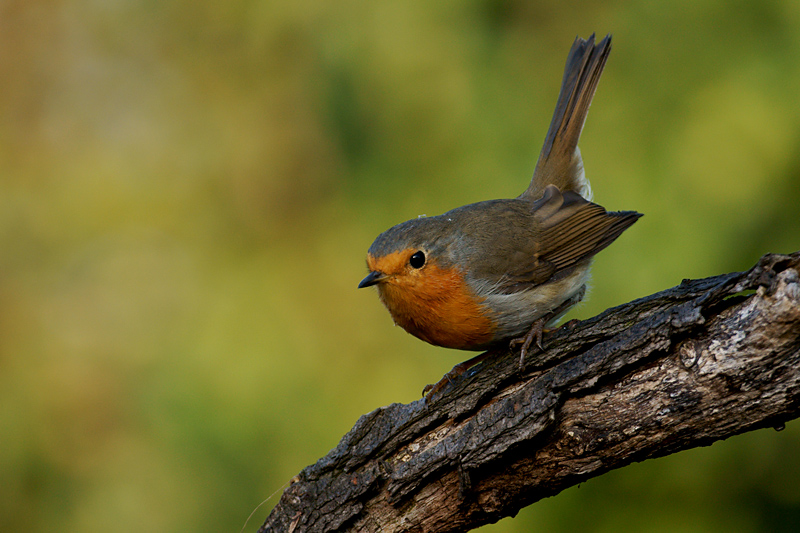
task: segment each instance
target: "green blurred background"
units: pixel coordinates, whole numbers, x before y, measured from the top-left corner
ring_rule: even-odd
[[[1,0],[0,9],[0,530],[37,532],[239,531],[251,510],[305,466],[327,453],[362,414],[389,403],[409,401],[469,354],[431,347],[395,328],[373,291],[357,290],[367,248],[377,234],[397,222],[475,201],[520,194],[529,180],[554,106],[566,55],[575,35],[614,33],[614,46],[580,145],[598,202],[610,209],[636,209],[646,216],[596,259],[592,295],[568,317],[581,318],[693,278],[747,269],[764,253],[800,250],[800,1],[701,0],[585,3],[570,1],[317,2],[175,0],[158,2]],[[526,509],[481,531],[733,531],[795,531],[800,518],[800,424],[790,423],[784,432],[765,430],[607,474]],[[279,492],[255,514],[246,530],[255,531],[279,497]]]

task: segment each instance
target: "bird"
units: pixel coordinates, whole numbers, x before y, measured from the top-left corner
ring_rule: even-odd
[[[585,174],[578,142],[595,92],[611,49],[611,34],[596,44],[594,33],[587,39],[576,37],[568,55],[556,107],[528,188],[517,198],[486,200],[453,209],[440,215],[418,217],[396,225],[380,234],[369,247],[366,260],[368,272],[357,288],[374,287],[397,325],[416,337],[433,345],[464,350],[481,351],[504,345],[520,346],[520,370],[533,341],[542,350],[542,333],[585,296],[592,257],[610,244],[643,215],[635,211],[610,212],[592,201],[592,190]],[[447,378],[460,374],[482,359],[487,353],[455,366]]]

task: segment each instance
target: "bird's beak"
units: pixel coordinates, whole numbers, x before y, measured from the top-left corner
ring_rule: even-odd
[[[372,271],[359,283],[358,288],[362,288],[371,286],[377,284],[385,278],[385,274],[379,271]]]

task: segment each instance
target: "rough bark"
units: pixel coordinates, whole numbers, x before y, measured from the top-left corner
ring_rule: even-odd
[[[614,468],[698,446],[762,427],[778,427],[800,415],[800,254],[766,256],[750,271],[682,282],[679,286],[606,311],[591,319],[558,330],[545,336],[546,351],[529,357],[524,372],[519,371],[517,355],[499,351],[429,400],[386,406],[361,417],[333,451],[295,476],[260,532],[395,531],[434,532],[465,531],[516,513],[523,507]]]

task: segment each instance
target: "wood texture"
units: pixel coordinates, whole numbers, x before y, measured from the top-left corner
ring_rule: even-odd
[[[260,530],[264,532],[316,532],[339,531],[384,532],[443,532],[468,530],[513,514],[523,507],[614,468],[698,446],[761,427],[779,427],[800,414],[800,251],[791,255],[765,255],[751,271],[685,281],[678,286],[606,311],[591,319],[558,330],[545,337],[546,352],[529,356],[524,373],[519,372],[517,356],[500,350],[428,401],[389,405],[362,416],[334,450],[296,476]]]

